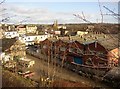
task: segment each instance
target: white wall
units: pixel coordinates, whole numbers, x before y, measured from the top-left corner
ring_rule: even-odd
[[[19,33],[18,35],[17,31],[11,31],[9,32],[4,32],[5,39],[6,38],[10,38],[19,37]]]
[[[43,41],[52,35],[49,34],[47,35],[39,35],[27,36],[26,35],[22,37],[19,37],[19,39],[26,43],[26,45],[30,44],[34,44],[35,39],[36,40],[39,41]]]

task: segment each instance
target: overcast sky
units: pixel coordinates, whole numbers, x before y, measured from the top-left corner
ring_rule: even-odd
[[[46,0],[43,1],[45,2],[40,2],[44,0],[6,0],[5,3],[0,6],[0,19],[2,16],[2,19],[6,17],[11,17],[9,21],[6,22],[9,23],[14,23],[16,24],[22,21],[24,23],[32,23],[47,24],[51,23],[50,24],[54,22],[54,20],[58,20],[58,23],[63,23],[61,24],[70,23],[81,23],[85,22],[75,16],[72,14],[77,14],[82,15],[82,11],[87,19],[92,22],[101,22],[100,8],[99,7],[98,0],[84,0],[85,2],[79,0],[79,3],[78,0],[73,0],[75,1],[73,2],[70,1],[74,1],[72,0],[64,2],[61,0],[60,1],[62,2],[55,2],[55,0],[51,0],[51,2]],[[118,0],[104,0],[104,3],[103,0],[99,0],[101,4],[101,7],[103,14],[112,14],[104,8],[102,7],[105,6],[112,10],[116,13],[118,13]],[[118,23],[117,19],[116,19],[112,16],[104,15],[104,22],[107,23]],[[5,9],[7,10],[2,10]],[[3,0],[0,0],[1,1]],[[110,2],[107,2],[108,1]]]

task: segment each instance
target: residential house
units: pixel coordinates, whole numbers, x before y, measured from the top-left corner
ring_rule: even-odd
[[[20,25],[16,27],[16,29],[19,34],[19,35],[23,35],[26,34],[26,26],[24,25]]]
[[[5,31],[4,33],[4,37],[7,38],[12,38],[19,37],[19,35],[17,31]]]
[[[0,55],[0,59],[1,63],[5,63],[11,60],[11,58],[9,54],[7,55],[3,52],[1,52]]]
[[[31,45],[35,43],[40,43],[38,42],[43,41],[49,37],[50,37],[49,33],[48,35],[43,35],[31,34],[27,34],[21,37],[19,37],[20,40],[24,42],[25,42],[26,45]]]
[[[84,31],[77,31],[77,35],[80,36],[78,35],[82,36],[86,34],[88,34],[88,32]]]
[[[28,25],[30,26],[26,26],[26,32],[29,33],[36,33],[37,29],[37,26],[36,26]]]
[[[1,24],[1,28],[5,31],[8,31],[8,25],[6,24]]]
[[[94,25],[88,25],[88,29],[94,29],[95,28]]]

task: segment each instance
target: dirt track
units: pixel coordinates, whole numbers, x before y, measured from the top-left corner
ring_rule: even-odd
[[[32,71],[35,71],[35,76],[33,76],[33,79],[37,81],[41,80],[40,79],[40,75],[43,74],[45,75],[46,73],[47,75],[49,70],[49,75],[53,77],[54,74],[58,79],[59,80],[60,79],[64,79],[70,81],[76,82],[80,82],[87,85],[94,87],[105,87],[108,89],[110,88],[107,88],[108,87],[101,84],[96,80],[92,80],[81,76],[69,70],[59,67],[55,67],[55,70],[53,64],[49,64],[49,68],[48,65],[48,63],[42,60],[29,55],[27,55],[27,58],[31,59],[35,61],[35,63],[34,67],[31,68]]]

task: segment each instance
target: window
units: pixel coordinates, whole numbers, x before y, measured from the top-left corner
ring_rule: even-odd
[[[73,49],[71,48],[69,48],[69,52],[73,52]]]
[[[74,48],[69,48],[69,52],[76,52],[78,50]]]
[[[89,57],[86,61],[87,66],[88,65],[92,65],[92,59],[90,58]]]
[[[64,47],[60,47],[60,51],[65,51],[67,49]]]
[[[79,49],[77,49],[77,53],[83,53],[83,50]]]
[[[105,66],[107,64],[103,61],[99,61],[98,65],[101,66]]]

